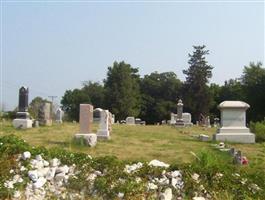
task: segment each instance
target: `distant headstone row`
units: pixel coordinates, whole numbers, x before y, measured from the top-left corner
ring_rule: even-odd
[[[32,120],[28,111],[28,107],[29,91],[28,87],[22,86],[19,90],[19,96],[18,111],[16,114],[16,119],[13,120],[13,126],[16,128],[20,128],[24,129],[28,128],[32,128],[32,126],[38,127],[39,123],[41,125],[48,125],[48,126],[52,125],[52,107],[51,103],[47,102],[44,102],[40,105],[39,106],[37,120]],[[63,111],[59,108],[56,112],[56,122],[58,123],[62,123]]]

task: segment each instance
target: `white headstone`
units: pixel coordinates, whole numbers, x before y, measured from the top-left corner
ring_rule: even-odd
[[[133,117],[127,117],[126,120],[126,124],[131,125],[135,125],[135,118]]]
[[[255,135],[251,133],[250,132],[248,128],[246,126],[246,110],[250,107],[247,103],[240,101],[225,101],[221,103],[220,103],[218,107],[220,109],[221,113],[221,127],[216,131],[218,132],[214,135],[214,139],[218,141],[225,141],[241,143],[255,143]]]
[[[184,122],[185,127],[186,126],[190,126],[193,125],[191,121],[191,114],[189,113],[182,113],[182,118]]]
[[[174,116],[177,116],[173,113],[171,113],[171,115],[170,124],[173,125],[176,123],[176,117]]]
[[[110,125],[109,115],[109,111],[107,110],[102,110],[100,114],[100,118],[99,129],[97,132],[97,137],[100,139],[109,139],[110,137],[109,125]]]
[[[112,114],[111,123],[114,124],[115,122],[115,116],[116,115]]]
[[[56,122],[58,123],[62,123],[63,121],[62,122],[63,112],[61,108],[58,108],[56,112]]]

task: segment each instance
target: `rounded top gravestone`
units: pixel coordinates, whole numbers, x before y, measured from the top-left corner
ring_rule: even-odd
[[[246,103],[242,101],[224,101],[220,103],[218,107],[221,111],[221,109],[230,108],[238,108],[245,109],[245,110],[249,108],[250,107],[249,104]]]

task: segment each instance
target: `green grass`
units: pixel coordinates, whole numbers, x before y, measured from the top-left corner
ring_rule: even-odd
[[[69,164],[76,163],[78,168],[82,169],[77,180],[70,181],[69,189],[78,191],[85,187],[89,187],[86,178],[87,172],[94,170],[106,171],[106,175],[97,179],[94,185],[99,192],[108,199],[115,199],[117,191],[122,191],[126,193],[126,199],[139,199],[140,195],[144,195],[146,191],[141,184],[135,184],[134,179],[138,176],[147,181],[150,174],[153,176],[159,176],[163,171],[158,171],[147,166],[147,164],[137,173],[128,177],[123,171],[125,164],[131,161],[149,161],[153,159],[157,159],[171,164],[169,171],[180,169],[182,172],[185,185],[183,192],[185,199],[191,199],[196,193],[203,196],[205,193],[201,186],[206,189],[213,199],[219,200],[228,199],[244,200],[245,199],[264,199],[265,193],[265,143],[247,144],[228,144],[240,150],[248,157],[250,164],[246,166],[237,166],[232,163],[232,158],[228,153],[219,151],[211,146],[212,142],[202,142],[191,136],[202,134],[213,135],[216,131],[214,128],[208,129],[196,126],[184,128],[176,128],[168,126],[141,126],[113,125],[113,131],[111,135],[111,140],[105,141],[98,141],[97,146],[93,148],[77,145],[73,141],[73,135],[79,131],[79,125],[71,123],[55,124],[50,127],[46,127],[34,128],[26,130],[18,130],[13,128],[11,122],[5,122],[1,124],[0,141],[4,144],[0,148],[0,189],[4,182],[10,178],[9,170],[16,165],[15,159],[17,154],[22,152],[28,150],[34,155],[41,154],[47,159],[57,157],[65,164]],[[110,190],[112,183],[117,183],[118,179],[126,177],[126,184],[120,183],[117,185],[115,190]],[[11,191],[3,187],[0,190],[0,197],[7,197]],[[200,174],[200,182],[196,183],[190,176],[195,173]],[[253,192],[250,188],[251,184],[257,184],[262,190]],[[18,136],[27,142],[12,136],[4,137],[2,136],[11,134]],[[223,174],[222,178],[216,178],[216,174]],[[82,152],[87,154],[72,154],[72,152]],[[95,124],[92,132],[96,132],[97,124]],[[93,157],[92,161],[88,158],[87,153]],[[247,184],[243,184],[241,180],[247,180]],[[32,148],[32,146],[38,147],[43,146],[46,148]],[[91,193],[86,195],[91,198]],[[241,174],[237,177],[235,173]]]
[[[194,156],[190,152],[198,153],[202,150],[214,151],[210,144],[212,142],[201,142],[195,139],[192,135],[204,134],[211,135],[217,131],[213,128],[208,129],[200,127],[175,128],[170,126],[141,126],[119,125],[113,125],[112,127],[111,140],[105,141],[99,141],[96,147],[92,148],[75,145],[72,141],[74,134],[79,132],[79,124],[70,123],[56,124],[50,127],[42,127],[23,130],[14,129],[11,122],[2,122],[0,136],[3,135],[14,134],[26,140],[30,145],[37,146],[43,146],[47,148],[53,147],[57,147],[76,152],[83,152],[89,154],[94,157],[103,156],[109,156],[113,155],[122,160],[136,160],[149,161],[153,159],[158,159],[165,162],[172,163],[184,163],[191,162]],[[232,144],[236,149],[240,149],[249,159],[251,164],[258,165],[265,164],[265,143],[257,144]],[[97,124],[93,127],[93,132],[96,132],[97,128]]]

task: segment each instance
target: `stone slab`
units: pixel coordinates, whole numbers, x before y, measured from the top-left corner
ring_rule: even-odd
[[[19,128],[23,129],[32,128],[33,121],[29,119],[14,119],[13,121],[13,125],[15,128]]]
[[[92,131],[93,115],[93,106],[89,104],[80,104],[80,114],[79,118],[80,128],[80,132],[83,133],[91,133]]]
[[[210,139],[211,138],[207,135],[201,134],[199,136],[199,140],[202,141],[209,141]]]
[[[97,131],[97,138],[100,139],[110,139],[110,132],[108,130],[104,130],[100,129]]]
[[[96,146],[97,142],[97,135],[93,133],[78,133],[76,134],[75,135],[75,140],[84,139],[85,143],[85,145],[92,147]]]
[[[255,143],[255,135],[251,133],[218,133],[213,136],[213,138],[214,140],[219,141],[226,141],[238,143]]]

